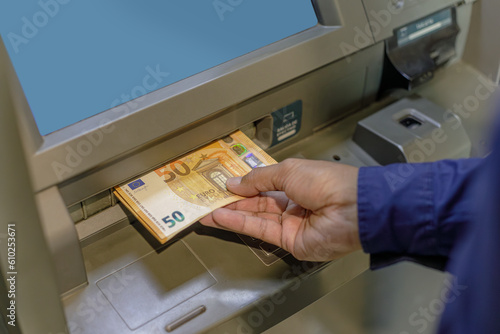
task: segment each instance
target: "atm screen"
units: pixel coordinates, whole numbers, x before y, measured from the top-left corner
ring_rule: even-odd
[[[163,87],[317,25],[317,19],[310,0],[230,0],[162,1],[157,0],[137,1],[126,0],[118,1],[27,0],[3,2],[0,6],[0,30],[42,136]]]
[[[422,19],[397,30],[397,36],[398,46],[402,46],[412,42],[428,35],[434,32],[447,27],[453,23],[452,13],[451,8],[447,9],[439,12]]]

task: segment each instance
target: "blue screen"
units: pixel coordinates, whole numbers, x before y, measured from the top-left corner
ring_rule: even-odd
[[[140,96],[307,29],[318,23],[310,0],[125,0],[21,0],[17,1],[3,1],[0,5],[0,31],[15,67],[40,131],[44,135],[72,124]]]

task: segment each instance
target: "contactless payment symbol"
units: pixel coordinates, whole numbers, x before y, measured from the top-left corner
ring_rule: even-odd
[[[133,182],[128,184],[128,186],[129,186],[131,190],[135,190],[140,187],[146,184],[140,179],[139,179]]]

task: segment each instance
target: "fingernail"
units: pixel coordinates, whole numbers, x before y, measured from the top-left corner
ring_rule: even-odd
[[[234,178],[229,178],[226,183],[227,186],[229,187],[233,187],[237,186],[241,183],[242,177],[232,177]]]

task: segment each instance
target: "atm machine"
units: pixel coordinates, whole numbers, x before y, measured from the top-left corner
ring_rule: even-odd
[[[160,245],[113,196],[112,187],[156,168],[185,153],[240,128],[278,161],[291,157],[334,161],[359,166],[487,155],[488,148],[485,122],[498,88],[500,49],[494,15],[500,8],[495,0],[295,0],[274,7],[262,1],[251,2],[222,0],[200,4],[207,12],[179,10],[176,15],[210,16],[217,33],[224,39],[229,27],[253,24],[279,33],[261,34],[262,41],[255,43],[250,36],[259,33],[257,27],[231,44],[213,42],[193,21],[168,36],[177,42],[170,47],[192,47],[189,38],[195,38],[201,57],[182,55],[196,63],[191,72],[178,77],[175,63],[169,68],[150,63],[143,66],[134,79],[126,83],[128,98],[111,102],[87,118],[70,119],[55,129],[43,129],[34,106],[39,96],[24,83],[28,75],[18,66],[25,54],[21,48],[35,47],[56,30],[54,26],[84,5],[56,1],[57,11],[27,44],[16,44],[20,53],[13,52],[12,35],[4,33],[0,53],[0,83],[2,176],[8,186],[2,189],[1,236],[6,237],[7,224],[15,225],[17,242],[15,275],[2,255],[2,304],[8,305],[9,277],[16,276],[16,327],[8,326],[8,314],[2,307],[0,328],[13,333],[258,333],[270,328],[368,270],[370,257],[360,251],[328,263],[301,262],[278,248],[255,239],[195,224],[169,244]],[[145,17],[134,5],[126,2],[115,5],[114,11],[128,19],[142,20],[144,30],[164,23],[156,16]],[[97,49],[71,64],[93,72],[93,64],[106,55]],[[115,59],[123,65],[121,73],[128,73],[127,53]],[[90,108],[85,100],[73,101],[72,109]],[[92,86],[81,95],[92,101]],[[238,21],[243,13],[252,16],[250,21]],[[158,34],[152,34],[151,44],[159,45]],[[239,43],[252,45],[234,52]],[[119,96],[120,91],[109,89],[111,96]],[[2,254],[6,253],[6,243],[1,242]],[[134,43],[128,49],[139,54]]]

